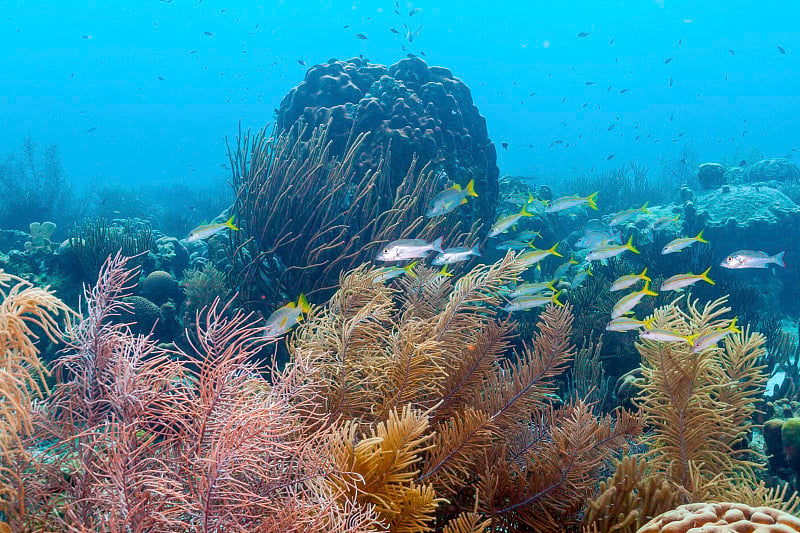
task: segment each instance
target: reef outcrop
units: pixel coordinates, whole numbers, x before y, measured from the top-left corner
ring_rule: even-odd
[[[488,136],[486,122],[473,102],[469,88],[447,68],[427,65],[421,58],[409,57],[387,67],[356,58],[344,61],[333,59],[309,69],[304,80],[285,96],[278,109],[277,124],[279,130],[286,131],[300,118],[308,124],[307,135],[319,124],[331,123],[328,130],[331,154],[342,157],[358,134],[369,132],[357,160],[358,166],[363,169],[375,168],[379,161],[388,157],[388,178],[394,188],[403,180],[415,155],[418,159],[417,168],[430,162],[446,173],[442,186],[448,181],[464,185],[472,178],[480,196],[464,208],[472,222],[477,217],[492,221],[497,200],[499,171],[496,162],[496,150]]]

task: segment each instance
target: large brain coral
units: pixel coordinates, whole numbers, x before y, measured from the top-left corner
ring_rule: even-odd
[[[778,533],[789,533],[800,532],[800,519],[780,510],[767,507],[751,507],[747,505],[734,503],[694,503],[681,506],[674,510],[663,513],[639,529],[636,533]]]
[[[395,187],[403,180],[416,153],[419,166],[432,162],[444,170],[451,181],[463,185],[473,178],[478,195],[464,210],[471,222],[478,217],[491,224],[494,217],[494,206],[497,200],[499,171],[496,162],[496,151],[488,136],[485,120],[473,103],[469,88],[446,68],[427,65],[421,58],[411,57],[402,60],[389,67],[370,63],[358,58],[343,61],[332,59],[326,63],[311,67],[302,82],[285,96],[278,111],[277,123],[278,129],[285,130],[301,118],[311,127],[330,122],[331,154],[342,156],[359,133],[370,132],[357,161],[362,168],[374,168],[391,147],[388,178]]]

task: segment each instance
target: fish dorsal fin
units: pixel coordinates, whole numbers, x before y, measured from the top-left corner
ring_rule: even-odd
[[[456,184],[453,185],[452,189],[457,191],[461,191],[462,189],[460,185],[456,183]]]
[[[296,307],[296,303],[294,302],[290,302],[286,304],[286,307],[290,308],[294,308]]]

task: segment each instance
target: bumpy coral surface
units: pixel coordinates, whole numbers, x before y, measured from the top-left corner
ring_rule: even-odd
[[[311,67],[302,82],[285,96],[278,111],[277,124],[280,129],[288,129],[297,119],[303,118],[311,127],[331,121],[330,136],[332,154],[343,155],[349,144],[359,133],[370,132],[358,163],[364,169],[373,168],[391,146],[389,178],[395,187],[403,179],[415,154],[419,158],[418,167],[430,162],[440,165],[451,181],[464,185],[473,178],[479,195],[466,211],[493,221],[493,207],[497,199],[499,171],[496,162],[496,151],[488,136],[485,120],[473,103],[469,88],[446,68],[427,65],[421,58],[411,57],[387,67],[356,58],[345,61],[332,59],[327,63]]]
[[[664,513],[639,529],[636,533],[788,533],[800,531],[800,519],[780,510],[766,507],[751,507],[747,505],[734,503],[695,503],[681,506],[674,510]]]

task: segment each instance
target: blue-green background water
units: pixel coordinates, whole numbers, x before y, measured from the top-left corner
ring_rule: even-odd
[[[500,173],[538,175],[552,181],[575,172],[603,171],[634,158],[650,165],[689,146],[704,160],[747,158],[752,147],[771,157],[792,154],[800,115],[800,32],[800,5],[792,1],[620,1],[598,0],[534,2],[400,2],[401,17],[395,14],[393,0],[337,1],[226,2],[210,0],[136,1],[0,1],[0,29],[4,53],[0,75],[0,154],[15,150],[27,134],[44,144],[59,143],[66,173],[78,185],[94,180],[103,182],[204,181],[228,176],[223,136],[235,133],[238,123],[257,128],[271,121],[282,96],[303,78],[307,65],[359,55],[389,65],[409,53],[422,54],[429,64],[444,65],[468,84],[498,149]],[[420,34],[401,51],[403,39],[388,30],[406,23]],[[411,8],[422,9],[408,18]]]

